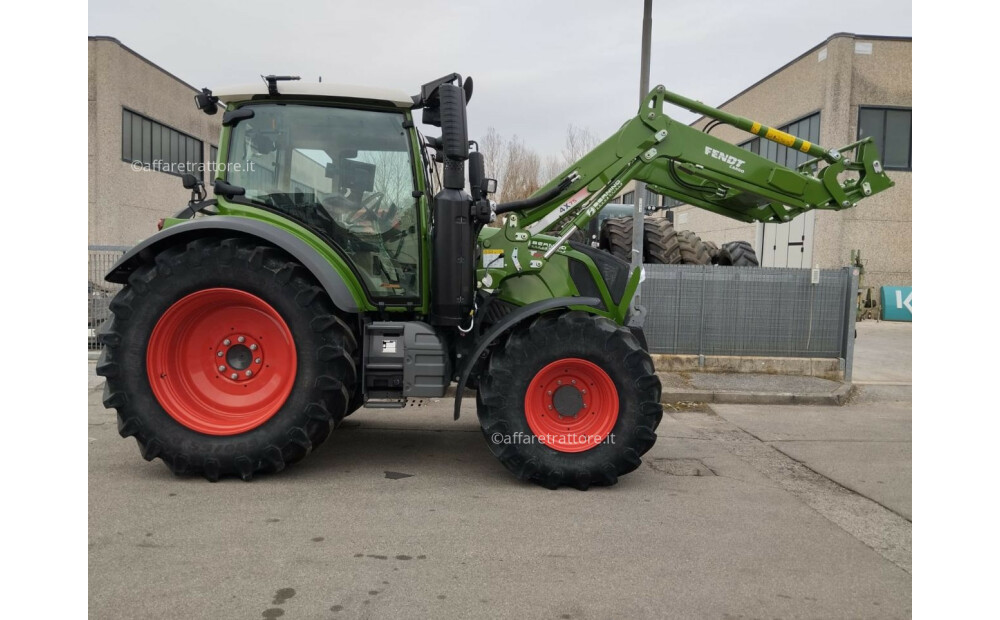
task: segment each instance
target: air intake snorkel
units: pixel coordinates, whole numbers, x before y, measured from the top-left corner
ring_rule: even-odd
[[[431,271],[431,322],[440,325],[459,326],[469,321],[473,307],[475,288],[476,235],[479,225],[477,218],[472,217],[473,198],[465,191],[466,173],[466,162],[469,158],[469,144],[467,130],[466,103],[472,94],[472,79],[463,80],[459,74],[453,73],[423,86],[419,95],[413,97],[415,108],[423,108],[422,122],[441,128],[439,155],[443,158],[443,188],[433,198],[433,217]]]

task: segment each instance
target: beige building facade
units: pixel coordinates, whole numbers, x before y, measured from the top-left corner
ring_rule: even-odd
[[[842,212],[812,211],[787,224],[746,224],[686,205],[672,207],[675,228],[691,231],[716,244],[743,239],[752,243],[763,266],[837,268],[850,264],[851,250],[860,250],[865,267],[865,286],[912,285],[912,187],[911,110],[912,105],[911,38],[870,36],[841,33],[834,35],[717,107],[768,125],[800,133],[828,148],[844,146],[870,134],[876,138],[887,173],[897,185]],[[759,152],[786,165],[795,165],[797,160],[780,149],[765,152],[771,143],[751,140],[753,136],[725,124],[713,129],[712,135]],[[710,119],[700,118],[691,125],[702,129]],[[624,198],[635,189],[629,184],[621,194]]]
[[[88,240],[90,245],[130,246],[156,232],[157,220],[177,214],[187,203],[191,192],[183,188],[180,174],[189,170],[208,184],[211,176],[205,164],[210,161],[218,144],[222,115],[207,116],[195,107],[194,95],[199,91],[111,37],[88,37],[88,104],[89,122],[88,161],[89,209]]]

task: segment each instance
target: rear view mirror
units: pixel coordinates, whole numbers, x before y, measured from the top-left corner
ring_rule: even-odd
[[[202,92],[195,95],[195,102],[197,108],[206,114],[213,115],[217,113],[218,109],[218,98],[212,95],[210,89],[204,88]]]
[[[184,189],[193,189],[202,182],[194,175],[190,173],[186,173],[182,175],[182,181]]]

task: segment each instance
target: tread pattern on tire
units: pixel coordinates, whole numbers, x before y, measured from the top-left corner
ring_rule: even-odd
[[[657,264],[680,264],[682,260],[678,234],[671,222],[664,217],[646,217],[644,223],[644,257],[646,263]]]
[[[700,237],[691,231],[687,230],[678,232],[678,241],[680,246],[681,260],[682,264],[707,265],[712,263],[711,257],[708,249],[702,241]]]
[[[602,247],[617,257],[627,261],[631,261],[633,234],[633,228],[632,217],[608,218],[602,223],[600,237]]]
[[[483,434],[491,450],[504,466],[519,478],[553,489],[565,485],[585,490],[592,485],[604,486],[616,484],[618,477],[637,469],[642,457],[656,441],[656,429],[662,417],[661,385],[650,357],[629,330],[608,319],[583,312],[573,311],[561,314],[546,313],[516,328],[508,337],[504,346],[497,347],[489,361],[488,372],[484,373],[477,396],[477,410]],[[615,382],[621,403],[618,419],[612,432],[615,438],[613,443],[605,442],[587,451],[575,453],[558,452],[537,442],[496,443],[494,437],[510,437],[519,432],[531,433],[525,419],[524,402],[525,391],[535,372],[551,361],[572,356],[590,358],[604,369]]]
[[[720,265],[746,267],[759,267],[759,261],[751,244],[746,241],[734,241],[726,243],[720,248],[717,263]]]
[[[96,373],[105,378],[104,407],[116,409],[119,434],[135,438],[144,459],[160,458],[176,474],[200,474],[212,481],[233,474],[249,481],[257,472],[276,472],[306,456],[329,437],[346,413],[358,378],[354,357],[358,341],[351,330],[337,314],[331,302],[306,269],[278,249],[243,238],[203,238],[165,249],[132,273],[127,284],[111,302],[112,317],[102,326],[99,338],[103,346]],[[215,274],[242,271],[261,279],[261,286],[281,293],[279,303],[302,314],[283,317],[301,333],[295,334],[299,365],[293,390],[279,412],[262,425],[244,433],[228,436],[203,435],[181,425],[167,414],[153,396],[145,372],[145,338],[164,308],[153,314],[171,295],[175,302],[180,296],[211,285],[197,285],[221,277]]]

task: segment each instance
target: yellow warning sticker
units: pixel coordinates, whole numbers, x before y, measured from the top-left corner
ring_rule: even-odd
[[[758,134],[761,128],[761,124],[758,122],[753,122],[751,128],[751,133]]]
[[[804,140],[800,148],[798,149],[802,152],[808,152],[812,145],[809,141]]]
[[[482,255],[482,268],[487,269],[494,268],[499,269],[503,269],[505,266],[504,254],[502,249],[484,249]]]
[[[796,138],[790,134],[771,128],[769,128],[764,136],[768,139],[787,146],[792,146],[794,143]]]

